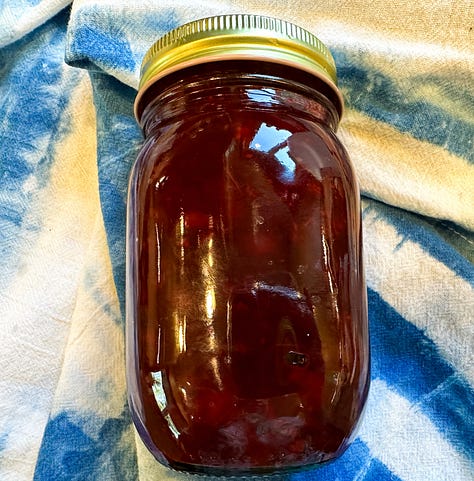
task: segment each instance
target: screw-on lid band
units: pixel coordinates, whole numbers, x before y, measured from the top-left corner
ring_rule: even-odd
[[[142,63],[139,90],[135,104],[135,110],[145,91],[158,80],[176,71],[198,64],[223,60],[257,60],[287,65],[312,74],[328,85],[334,92],[340,103],[336,108],[342,111],[342,97],[336,85],[337,81],[335,62],[328,48],[313,34],[287,21],[263,16],[243,14],[234,14],[210,17],[191,22],[170,31],[153,44],[146,54]]]

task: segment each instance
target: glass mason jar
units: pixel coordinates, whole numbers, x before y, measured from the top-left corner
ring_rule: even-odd
[[[237,475],[290,471],[332,460],[344,451],[352,439],[366,399],[369,382],[369,354],[365,284],[362,261],[361,224],[358,186],[347,154],[335,134],[343,106],[337,86],[334,62],[327,48],[311,34],[285,21],[250,15],[230,15],[199,20],[168,33],[151,48],[144,60],[135,111],[146,140],[131,173],[128,201],[127,266],[127,370],[129,402],[135,425],[145,444],[160,462],[173,468],[191,472]]]

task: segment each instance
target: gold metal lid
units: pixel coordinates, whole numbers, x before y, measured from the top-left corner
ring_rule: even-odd
[[[287,65],[308,72],[326,83],[335,93],[340,105],[336,106],[338,110],[342,110],[343,101],[337,85],[337,78],[335,62],[328,48],[314,35],[298,26],[283,20],[264,16],[244,14],[233,14],[216,16],[193,21],[170,31],[153,44],[146,54],[142,62],[139,89],[135,104],[135,113],[138,118],[137,107],[145,91],[158,80],[178,70],[202,63],[226,60],[257,60]]]

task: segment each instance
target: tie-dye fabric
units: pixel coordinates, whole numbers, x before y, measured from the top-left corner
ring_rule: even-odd
[[[280,477],[286,481],[332,480],[471,481],[474,477],[474,5],[470,0],[446,2],[381,1],[231,0],[193,2],[189,0],[75,0],[3,0],[0,9],[0,481],[140,481],[193,479],[162,467],[152,459],[134,432],[126,404],[124,365],[124,226],[127,177],[143,138],[131,113],[142,54],[159,35],[184,22],[212,14],[243,12],[271,15],[299,23],[319,36],[333,50],[347,106],[339,133],[354,161],[363,194],[364,234],[372,350],[372,383],[365,417],[352,446],[338,461],[314,470]]]

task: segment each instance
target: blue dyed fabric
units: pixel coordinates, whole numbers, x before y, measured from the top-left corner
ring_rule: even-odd
[[[129,172],[143,138],[132,115],[141,58],[155,39],[180,24],[207,15],[240,12],[266,14],[293,21],[315,33],[333,51],[347,107],[338,133],[350,153],[359,178],[363,197],[364,243],[372,352],[372,382],[365,416],[352,445],[339,460],[315,470],[280,477],[286,481],[433,481],[471,481],[474,477],[474,71],[473,3],[468,0],[453,2],[374,1],[366,5],[356,1],[336,2],[249,0],[169,1],[109,0],[5,0],[0,3],[0,413],[0,480],[5,481],[116,481],[191,479],[159,465],[142,445],[133,428],[126,403],[124,348],[124,254],[126,189]]]

